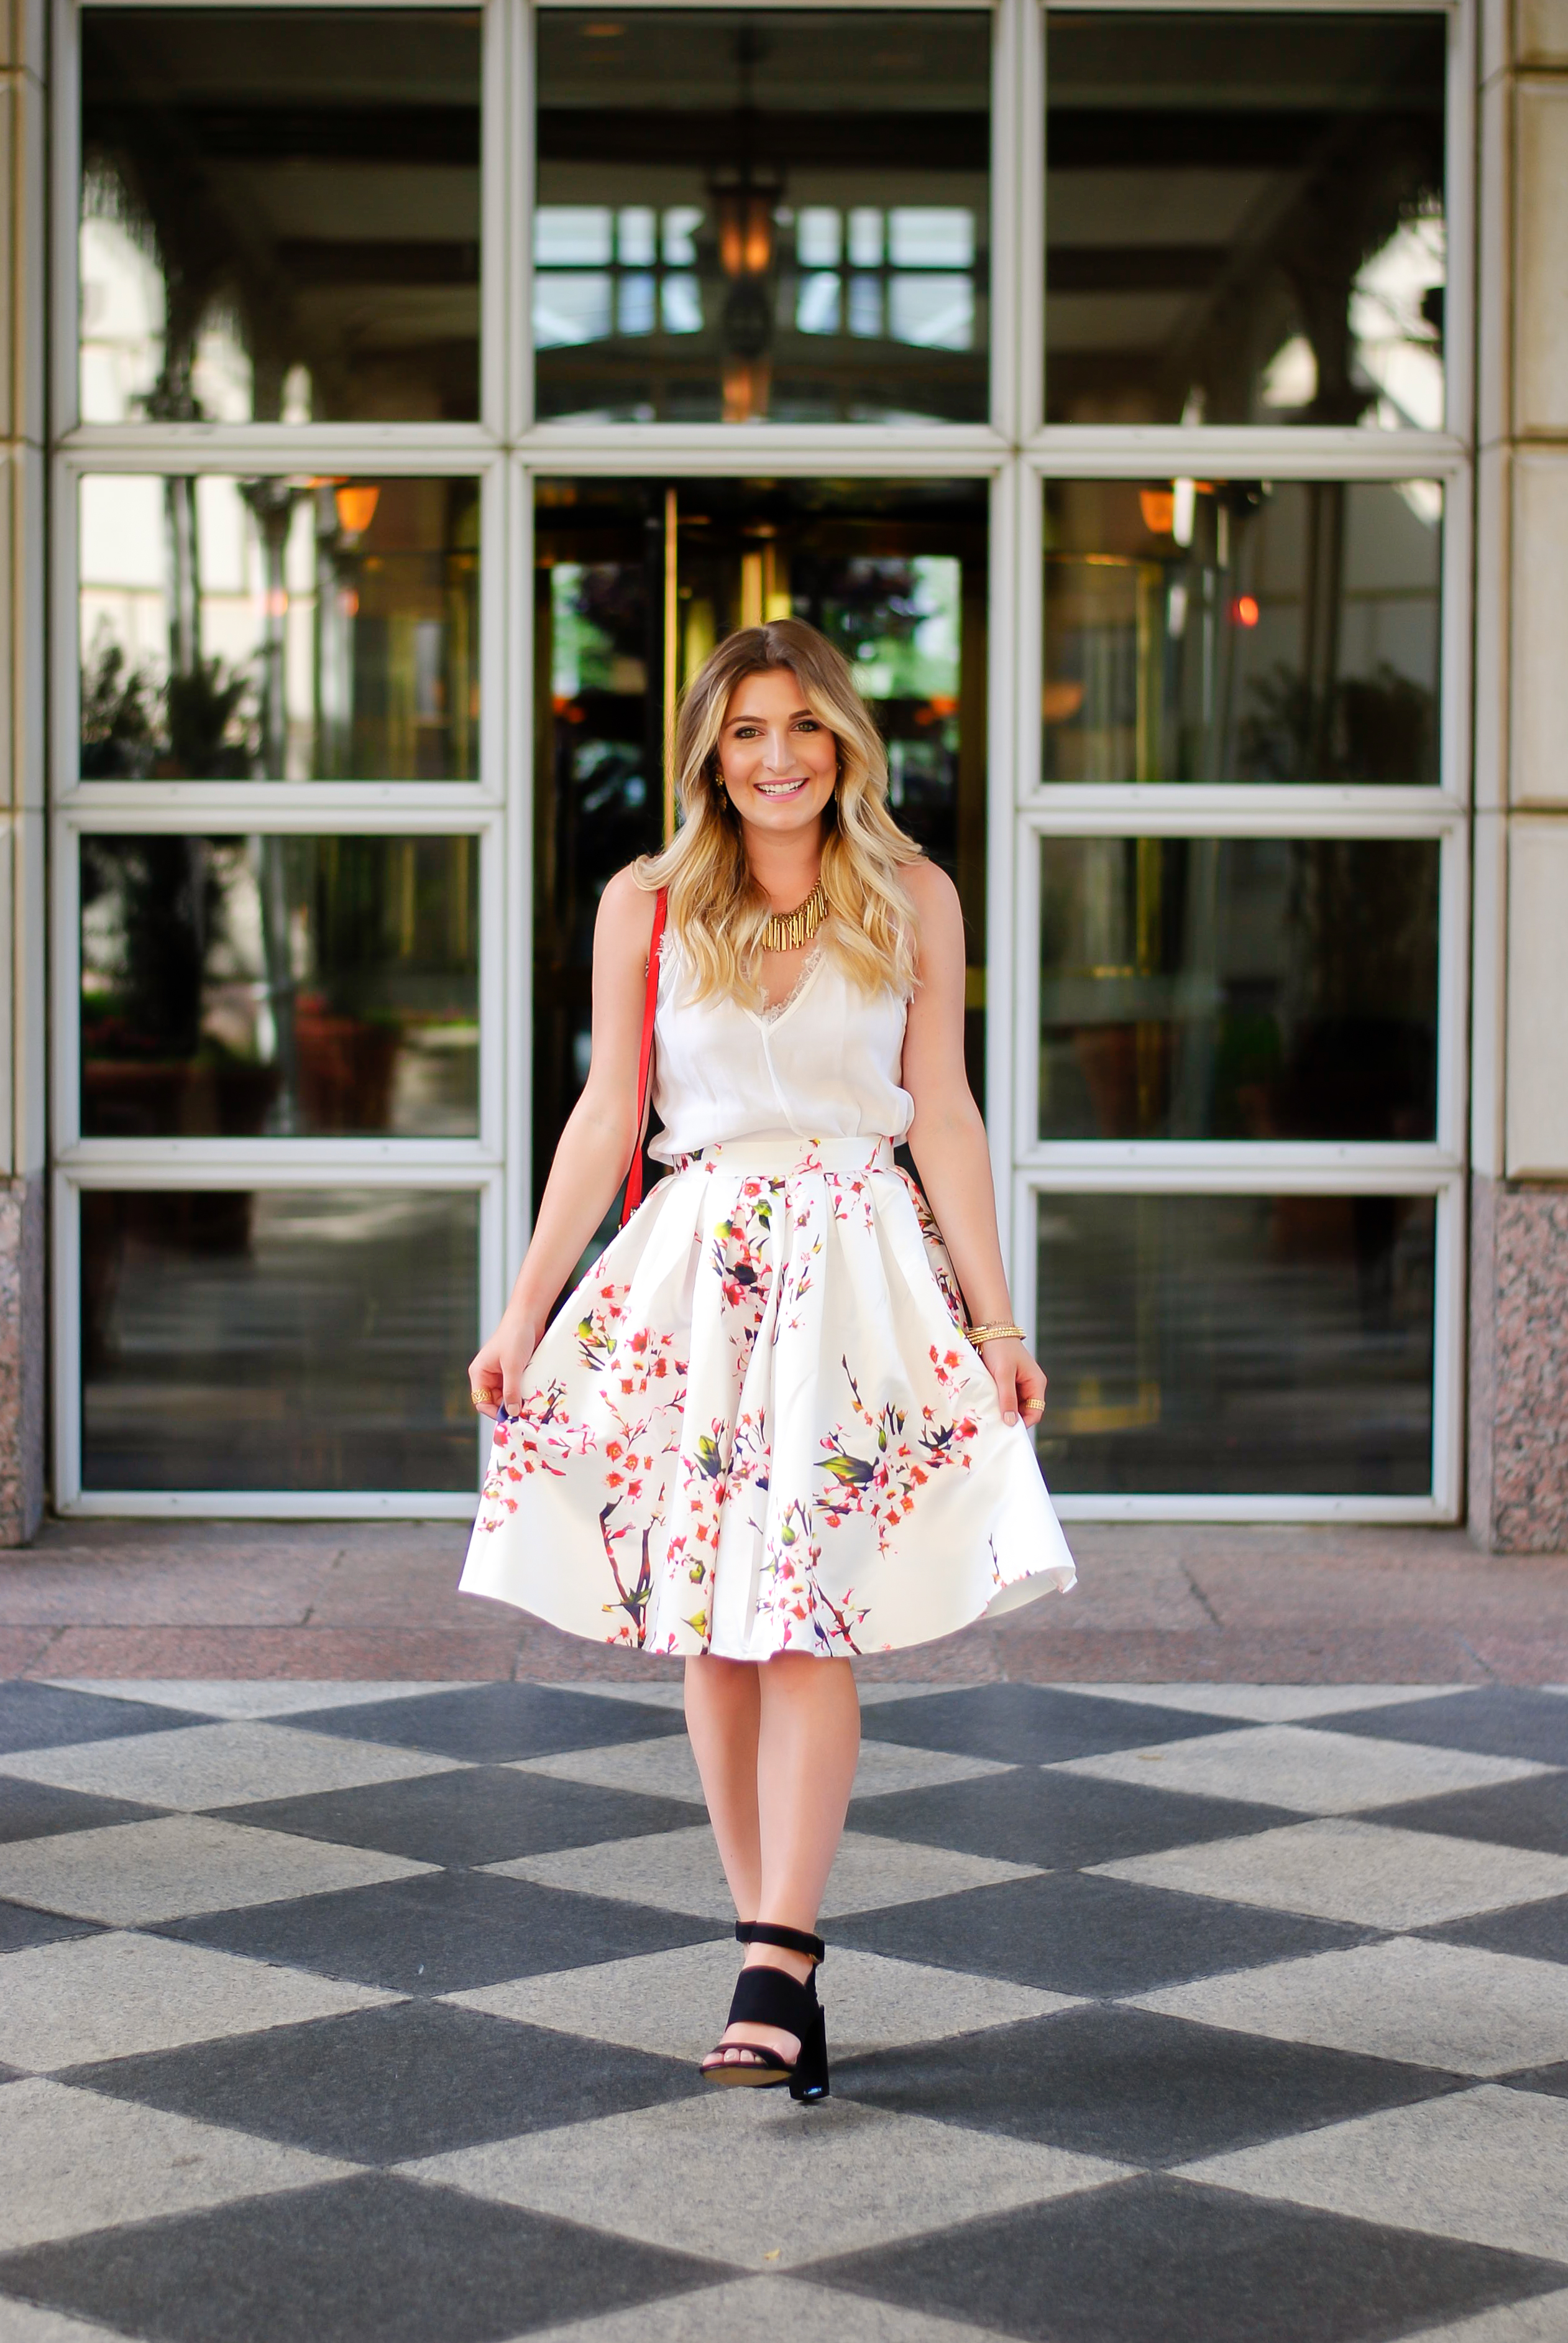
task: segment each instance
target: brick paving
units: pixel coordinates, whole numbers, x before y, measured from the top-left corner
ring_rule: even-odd
[[[1459,1530],[1070,1524],[1082,1577],[1078,1590],[916,1651],[866,1658],[862,1675],[913,1682],[1545,1684],[1568,1682],[1568,1556],[1487,1557]],[[0,1675],[59,1678],[611,1682],[672,1678],[670,1664],[598,1649],[456,1589],[466,1536],[461,1523],[55,1522],[26,1550],[0,1556]]]

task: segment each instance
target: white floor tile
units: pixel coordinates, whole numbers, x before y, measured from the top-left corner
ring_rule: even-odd
[[[316,2019],[395,2002],[396,1995],[178,1942],[118,1932],[30,1948],[0,1956],[0,2061],[35,2074]]]
[[[1279,1724],[1072,1759],[1054,1770],[1187,1793],[1279,1806],[1307,1814],[1336,1815],[1518,1780],[1548,1770],[1532,1763]]]
[[[1568,1858],[1347,1819],[1325,1819],[1091,1866],[1099,1875],[1392,1931],[1418,1928],[1568,1893]]]
[[[456,1760],[420,1751],[403,1750],[256,1720],[214,1723],[66,1746],[15,1753],[0,1758],[0,1780],[7,1775],[95,1795],[116,1796],[188,1813],[406,1779],[453,1770]]]
[[[236,1720],[271,1718],[324,1709],[375,1704],[385,1701],[477,1688],[471,1684],[455,1682],[257,1680],[137,1680],[54,1679],[62,1687],[107,1697],[187,1710],[211,1717]]]
[[[513,1770],[704,1805],[703,1791],[691,1745],[685,1736],[671,1735],[648,1741],[565,1753],[516,1762]],[[862,1798],[975,1779],[1012,1769],[991,1761],[868,1740],[862,1741],[852,1795]]]
[[[108,2227],[178,2214],[347,2177],[358,2167],[178,2116],[35,2078],[14,2084],[4,2092],[5,2124],[0,2132],[0,2251],[9,2251]]]
[[[1357,1684],[1312,1685],[1217,1684],[1111,1684],[1095,1683],[1062,1687],[1091,1695],[1201,1715],[1231,1717],[1262,1724],[1282,1723],[1406,1704],[1476,1688],[1469,1685],[1377,1685]]]
[[[789,2267],[1070,2193],[1124,2177],[1124,2167],[977,2130],[957,2136],[950,2127],[834,2100],[809,2110],[794,2107],[782,2094],[716,2090],[691,2099],[438,2157],[397,2167],[407,2174],[669,2247],[760,2270],[772,2260]]]
[[[722,1921],[732,1920],[734,1911],[710,1830],[705,1825],[498,1863],[485,1868],[503,1875]],[[840,1844],[821,1908],[824,1921],[850,1914],[1039,1875],[1031,1868],[848,1831]]]
[[[766,2343],[1002,2343],[991,2331],[785,2277],[771,2275],[743,2279],[535,2333],[526,2343],[741,2343],[749,2336],[766,2339]],[[0,2343],[6,2341],[0,2323]]]
[[[191,1815],[173,1815],[153,1821],[47,1836],[0,1845],[0,1896],[72,1916],[131,1926],[416,1875],[437,1866]]]
[[[1493,2087],[1398,2108],[1181,2167],[1181,2177],[1258,2196],[1305,2204],[1371,2221],[1568,2262],[1568,2099]]]
[[[1422,2330],[1420,2336],[1408,2338],[1408,2343],[1568,2343],[1568,2289],[1503,2306],[1448,2327]]]
[[[1409,1938],[1314,1956],[1130,1998],[1132,2005],[1194,2021],[1284,2041],[1298,2041],[1478,2077],[1493,2077],[1568,2059],[1568,1966]]]
[[[722,2031],[741,1956],[739,1946],[720,1941],[515,1981],[445,1996],[464,2007],[695,2063],[710,2048]],[[1032,2018],[1079,2006],[1068,1996],[844,1948],[831,1947],[818,1988],[826,2008],[830,2058],[859,2051],[930,2041]]]

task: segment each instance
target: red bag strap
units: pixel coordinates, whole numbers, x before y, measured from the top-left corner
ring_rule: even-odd
[[[637,1141],[627,1180],[620,1225],[623,1229],[641,1202],[643,1179],[643,1143],[648,1120],[649,1082],[657,1003],[660,947],[668,908],[668,889],[661,889],[657,892],[649,944],[638,1071]]]

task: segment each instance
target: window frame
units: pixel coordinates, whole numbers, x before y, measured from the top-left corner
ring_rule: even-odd
[[[1449,1521],[1462,1505],[1471,748],[1475,0],[1154,0],[1163,13],[1444,14],[1449,25],[1445,430],[1434,434],[1292,427],[1067,427],[1044,424],[1046,25],[1042,0],[855,0],[863,9],[988,11],[993,17],[990,420],[968,425],[580,425],[533,421],[531,307],[534,34],[538,9],[590,10],[603,0],[482,0],[481,408],[473,424],[84,425],[77,418],[78,0],[54,0],[50,646],[53,1084],[55,1502],[61,1513],[236,1518],[467,1518],[473,1497],[447,1492],[82,1493],[78,1198],[93,1186],[309,1186],[324,1182],[470,1188],[482,1198],[477,1335],[498,1312],[528,1234],[532,953],[532,547],[534,484],[540,475],[985,477],[990,482],[987,1070],[999,1216],[1020,1317],[1033,1324],[1035,1197],[1083,1185],[1193,1192],[1382,1190],[1438,1197],[1432,1492],[1422,1499],[1067,1496],[1067,1519]],[[75,483],[85,471],[293,473],[344,470],[482,475],[480,774],[477,781],[421,783],[83,783],[79,778]],[[1413,1148],[1140,1142],[1040,1144],[1031,1139],[1038,960],[1033,895],[1040,835],[1210,834],[1431,836],[1441,840],[1440,1101],[1437,1138]],[[1272,478],[1436,477],[1443,480],[1442,771],[1433,789],[1042,786],[1039,776],[1042,483],[1050,477],[1212,476],[1238,470]],[[76,841],[86,831],[217,832],[274,829],[375,834],[468,830],[480,835],[481,1125],[475,1141],[82,1141],[77,1128],[79,1003]],[[331,0],[334,5],[465,5],[465,0]],[[1152,0],[1074,0],[1075,9],[1144,9]],[[226,5],[310,7],[319,0],[221,0]],[[769,0],[772,8],[821,6],[824,0]],[[618,9],[661,6],[667,0],[614,0]]]

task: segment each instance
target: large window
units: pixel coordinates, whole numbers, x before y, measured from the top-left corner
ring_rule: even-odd
[[[538,197],[533,226],[533,335],[540,416],[692,422],[985,420],[990,296],[990,14],[762,8],[694,12],[651,8],[585,13],[541,9],[538,23]]]
[[[591,929],[605,880],[672,823],[665,745],[679,686],[730,628],[795,613],[841,646],[888,739],[895,811],[958,881],[968,929],[967,1044],[990,1127],[1013,1289],[1052,1380],[1040,1459],[1070,1513],[1446,1517],[1457,1510],[1464,1082],[1471,5],[1049,6],[1037,0],[749,6],[485,0],[477,6],[70,0],[58,64],[52,529],[55,1497],[85,1510],[465,1513],[480,1456],[463,1367],[505,1292],[588,1055]]]

